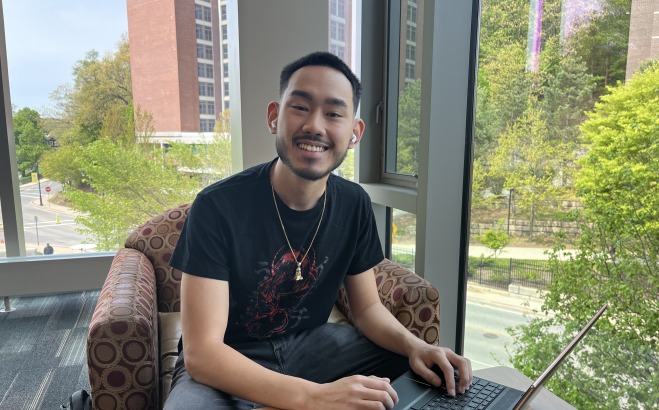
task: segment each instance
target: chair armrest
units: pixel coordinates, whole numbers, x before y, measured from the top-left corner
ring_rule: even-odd
[[[418,337],[430,344],[437,345],[439,340],[440,308],[439,292],[430,283],[413,272],[387,259],[385,259],[374,268],[376,282],[382,303],[402,324]],[[342,285],[337,300],[337,307],[353,325],[354,321],[350,311],[347,294]]]
[[[156,285],[153,267],[145,255],[136,250],[125,248],[118,251],[112,263],[103,287],[89,327],[87,342],[88,363],[91,392],[94,409],[160,409],[159,394],[158,328],[156,306]]]

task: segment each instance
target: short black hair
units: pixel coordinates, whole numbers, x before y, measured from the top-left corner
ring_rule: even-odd
[[[300,69],[307,66],[322,66],[332,68],[342,73],[350,82],[352,87],[354,111],[356,112],[360,101],[362,88],[359,80],[349,67],[338,57],[328,52],[320,51],[311,53],[300,58],[285,66],[282,70],[280,76],[280,88],[279,92],[281,98],[289,83],[291,76]]]

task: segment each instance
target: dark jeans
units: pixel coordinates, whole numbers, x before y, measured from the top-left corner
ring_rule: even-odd
[[[358,333],[353,327],[328,323],[313,329],[295,334],[268,340],[244,342],[231,347],[268,369],[319,383],[326,383],[348,376],[357,374],[387,377],[393,380],[409,369],[407,358],[380,348]],[[246,401],[195,381],[189,376],[185,368],[183,354],[181,354],[176,364],[171,391],[165,405],[165,410],[182,409],[250,409],[261,407],[256,403]]]

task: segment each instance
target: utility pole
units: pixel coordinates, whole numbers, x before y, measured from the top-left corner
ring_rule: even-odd
[[[38,164],[34,164],[36,165],[37,177],[39,193],[40,206],[43,206],[42,195],[40,181],[40,177],[39,168]]]

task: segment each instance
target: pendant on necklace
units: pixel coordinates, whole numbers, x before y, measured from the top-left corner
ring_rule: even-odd
[[[298,264],[297,268],[296,269],[294,280],[298,281],[303,279],[301,269],[301,264]]]

